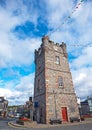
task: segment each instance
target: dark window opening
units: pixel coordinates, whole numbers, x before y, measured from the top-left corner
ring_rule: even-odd
[[[59,56],[56,56],[56,64],[60,64],[60,60]]]
[[[63,80],[61,76],[59,78],[58,76],[59,87],[63,87]]]

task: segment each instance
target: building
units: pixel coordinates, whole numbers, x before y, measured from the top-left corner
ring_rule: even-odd
[[[92,97],[87,97],[88,102],[90,111],[90,114],[92,114]]]
[[[92,114],[92,97],[87,97],[87,99],[86,100],[81,102],[81,115],[88,115]]]
[[[80,117],[81,115],[81,100],[78,96],[77,98],[77,102],[79,111]]]
[[[26,106],[25,104],[26,112],[25,114],[29,116],[26,117],[29,117],[32,121],[33,119],[33,104],[32,97],[29,97],[29,101],[26,101]]]
[[[7,116],[7,111],[8,105],[8,101],[3,98],[5,97],[0,97],[0,116],[5,117]]]
[[[38,122],[44,123],[48,124],[51,117],[52,118],[58,118],[62,119],[63,123],[65,120],[65,122],[69,121],[70,117],[74,117],[74,116],[79,118],[79,113],[77,101],[77,97],[76,97],[73,85],[72,76],[69,67],[68,58],[66,48],[66,44],[64,43],[63,42],[60,46],[57,42],[56,45],[54,42],[50,41],[48,36],[46,36],[42,38],[42,43],[39,49],[37,50],[35,50],[35,73],[34,92],[34,109],[35,107],[34,114],[34,119]]]

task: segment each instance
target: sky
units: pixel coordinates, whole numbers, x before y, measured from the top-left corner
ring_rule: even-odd
[[[3,96],[9,101],[9,105],[20,105],[24,104],[28,100],[30,96],[33,96],[34,84],[35,65],[34,62],[34,51],[39,48],[42,42],[41,40],[44,35],[48,35],[51,41],[53,41],[56,43],[60,43],[65,42],[67,46],[68,58],[69,63],[72,75],[75,91],[77,96],[81,98],[81,100],[86,98],[88,96],[92,96],[92,12],[92,0],[35,0],[0,0],[0,96]]]

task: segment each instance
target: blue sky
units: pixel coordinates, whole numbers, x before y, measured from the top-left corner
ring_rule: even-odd
[[[44,0],[0,0],[0,96],[4,96],[5,98],[9,100],[9,105],[24,104],[28,100],[29,96],[33,96],[34,78],[35,69],[34,60],[34,50],[39,48],[41,42],[41,38],[45,35],[49,35],[51,41],[60,43],[64,42],[67,44],[67,48],[69,59],[70,69],[71,69],[74,86],[77,96],[83,99],[88,96],[92,95],[92,52],[92,15],[91,10],[92,4],[92,0],[48,0],[50,1]]]

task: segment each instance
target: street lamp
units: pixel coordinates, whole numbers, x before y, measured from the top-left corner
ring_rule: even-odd
[[[54,98],[55,110],[55,117],[57,120],[57,113],[56,102],[55,91],[53,89]]]

